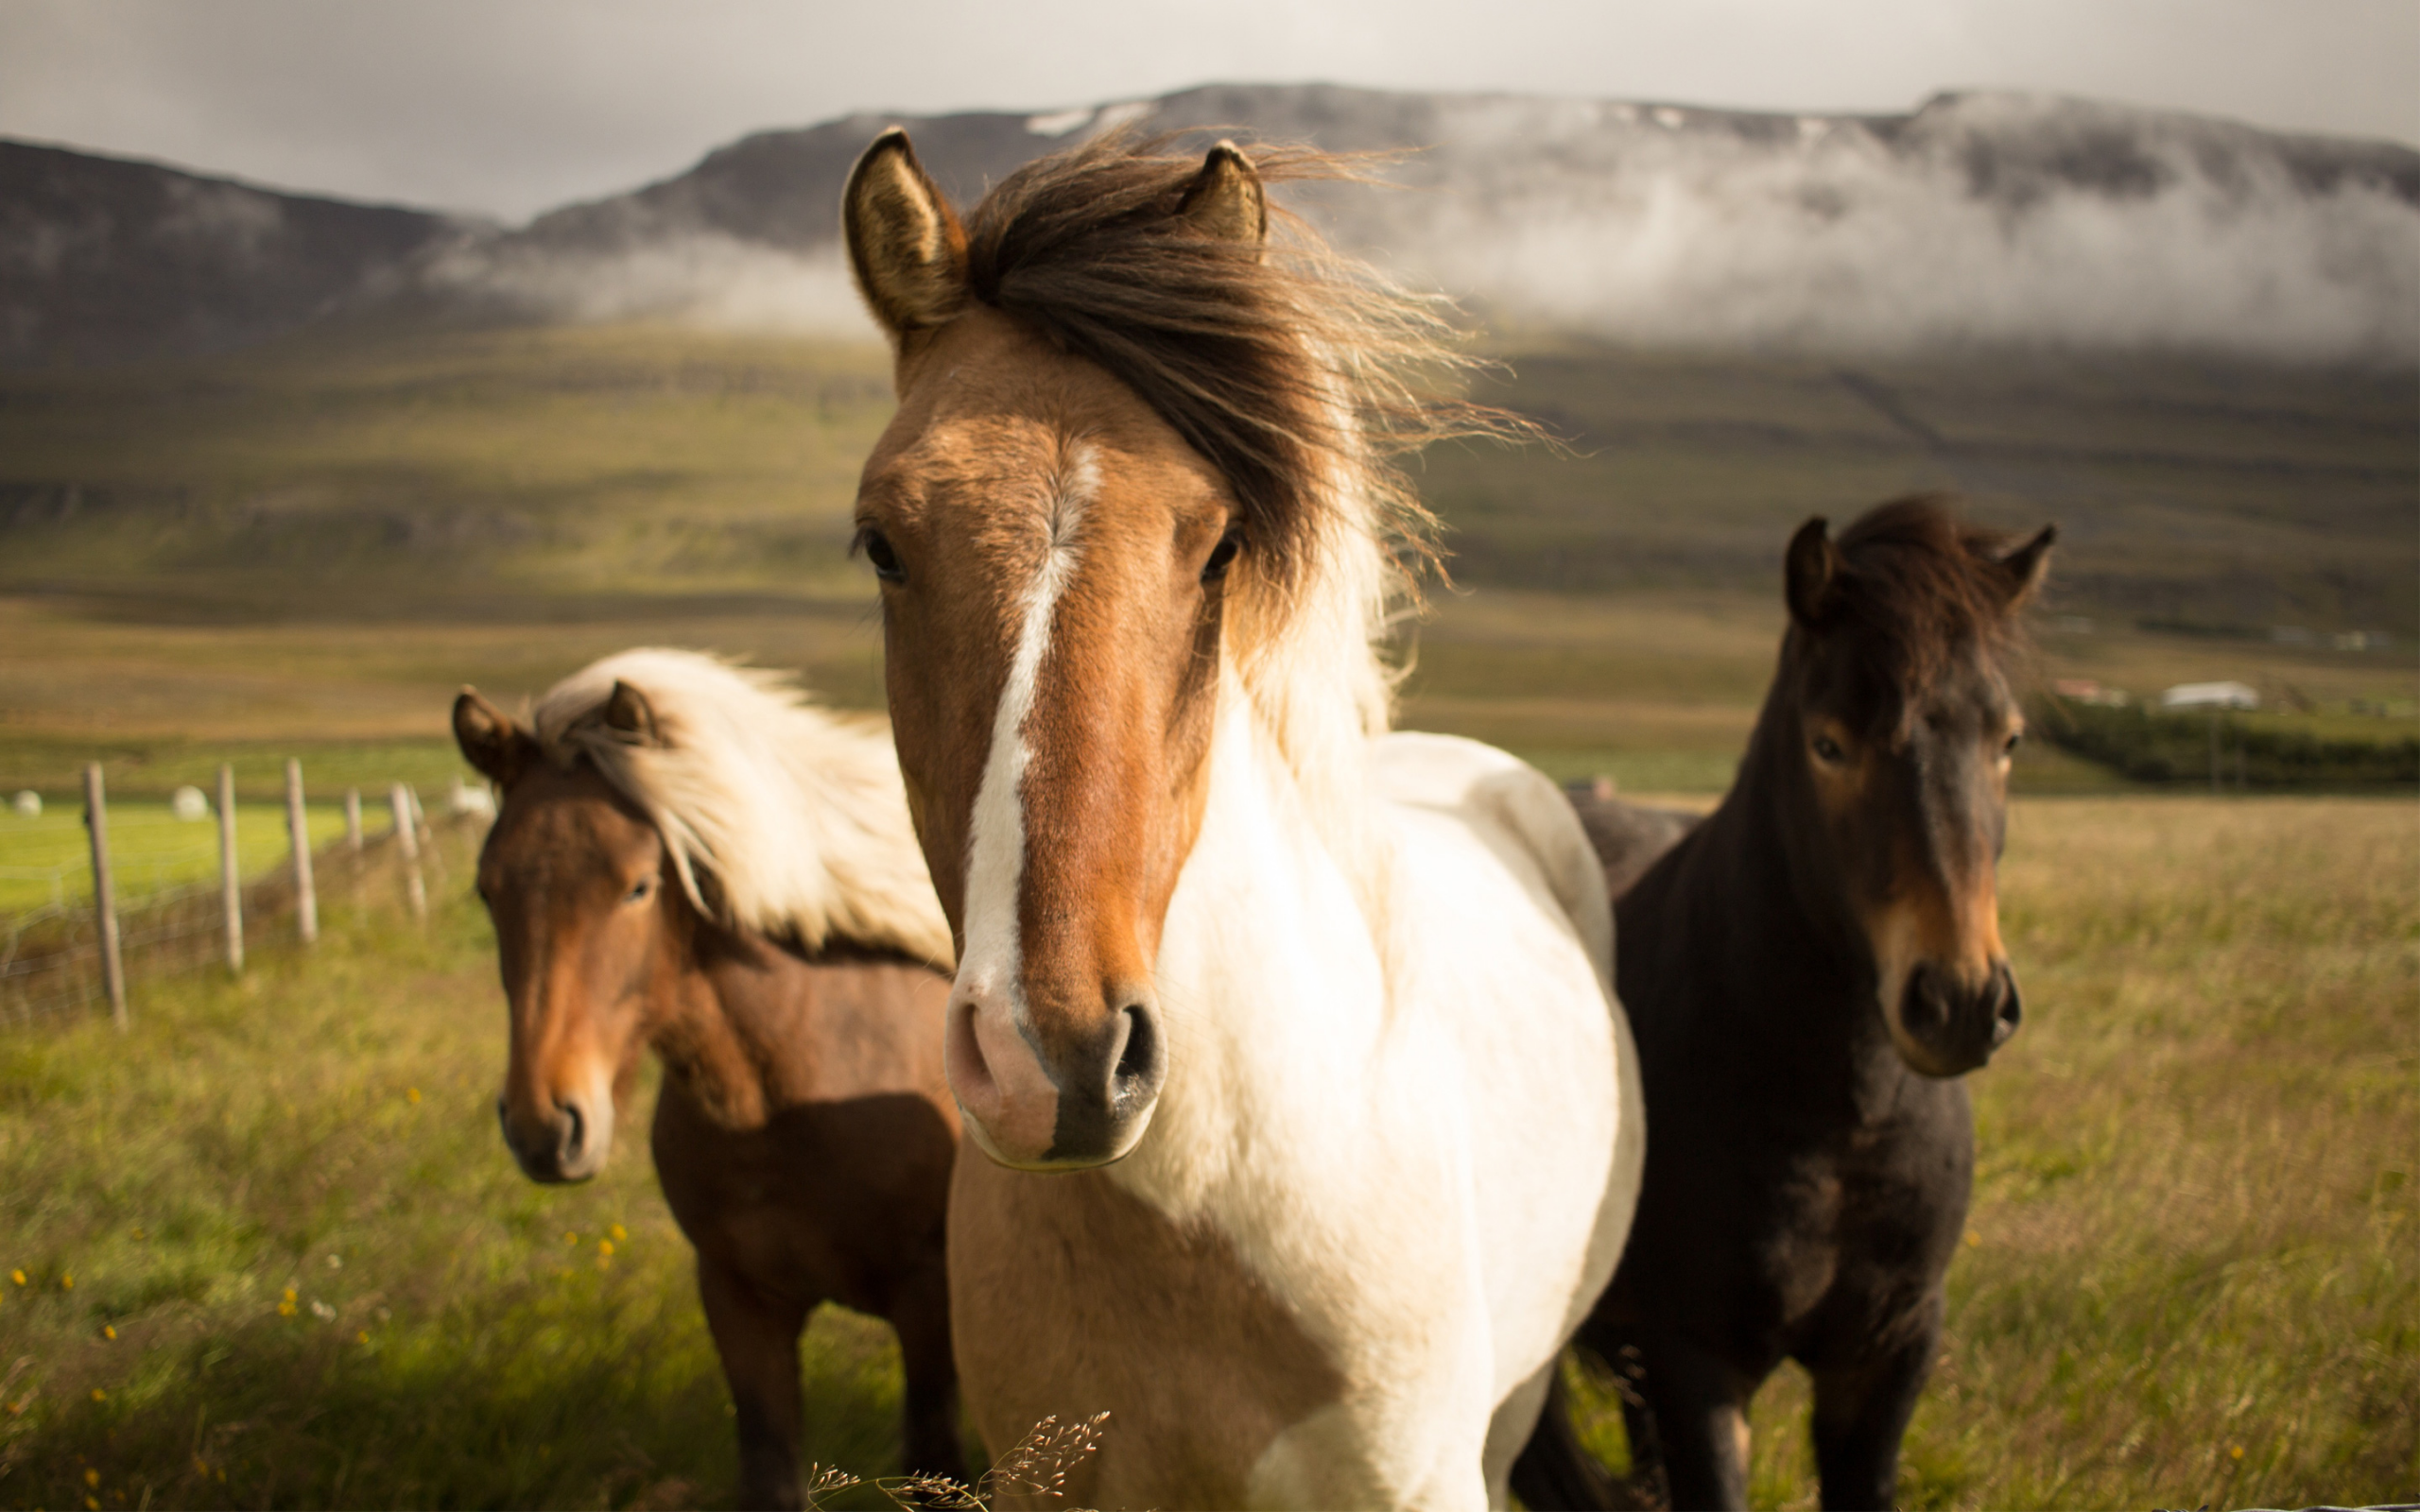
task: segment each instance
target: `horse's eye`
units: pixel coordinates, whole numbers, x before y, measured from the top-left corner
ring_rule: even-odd
[[[1221,579],[1240,550],[1241,539],[1239,532],[1231,529],[1221,537],[1207,559],[1201,573],[1201,578],[1205,584]]]
[[[629,903],[637,903],[645,902],[651,894],[656,881],[655,877],[650,875],[640,878],[626,896],[625,902]]]
[[[1837,764],[1844,760],[1844,753],[1841,747],[1828,735],[1817,735],[1812,742],[1812,748],[1820,759],[1830,764]]]
[[[881,580],[893,583],[904,582],[906,575],[903,563],[886,535],[877,528],[870,525],[860,529],[856,545],[873,566]]]
[[[2011,756],[2019,747],[2023,738],[2022,731],[2012,731],[2006,737],[2002,747],[2003,756]]]

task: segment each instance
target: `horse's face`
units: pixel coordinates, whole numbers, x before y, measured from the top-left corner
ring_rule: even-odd
[[[530,738],[484,704],[466,713],[467,692],[456,709],[457,735],[473,763],[499,782],[504,798],[479,860],[477,889],[493,921],[510,1023],[509,1063],[497,1109],[504,1140],[527,1176],[547,1182],[584,1180],[600,1172],[610,1153],[619,1101],[634,1078],[652,1004],[662,996],[678,882],[667,889],[666,856],[658,833],[583,762],[565,771],[540,757]]]
[[[1794,715],[1796,750],[1787,753],[1809,794],[1816,863],[1847,922],[1871,950],[1879,1009],[1901,1058],[1924,1075],[1951,1076],[1980,1067],[2019,1027],[2022,1002],[1998,931],[1995,868],[2004,839],[2008,774],[2024,723],[1991,634],[1967,635],[1921,648],[1900,644],[1907,625],[1892,616],[1859,612],[1856,595],[1878,591],[1843,564],[1816,521],[1791,543],[1792,660],[1788,711]],[[1978,558],[1996,614],[2011,611],[2047,563],[2048,531],[2009,557]],[[1920,679],[1898,675],[1913,664],[1926,668]]]
[[[1130,388],[1007,317],[948,288],[949,213],[898,137],[886,137],[861,162],[846,201],[860,284],[899,344],[899,411],[866,466],[856,508],[860,548],[882,582],[890,710],[911,809],[939,897],[960,941],[960,965],[947,1017],[946,1074],[976,1141],[997,1161],[1025,1169],[1076,1169],[1118,1160],[1143,1137],[1166,1071],[1167,1037],[1152,985],[1160,928],[1202,816],[1220,663],[1225,576],[1240,547],[1224,479]]]

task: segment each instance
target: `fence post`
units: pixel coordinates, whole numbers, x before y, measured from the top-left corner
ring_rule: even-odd
[[[293,868],[297,894],[296,902],[301,940],[307,945],[316,943],[319,932],[302,771],[299,760],[289,758],[286,764],[286,799],[288,822],[293,850]]]
[[[426,896],[419,860],[419,848],[412,796],[405,783],[396,782],[391,787],[390,801],[394,821],[394,834],[400,850],[408,902],[415,920],[424,922],[426,915]]]
[[[230,974],[240,976],[244,967],[244,944],[233,774],[231,765],[222,765],[218,770],[217,798],[226,955]]]
[[[95,885],[95,908],[106,990],[115,1026],[123,1032],[129,1023],[126,987],[108,846],[105,795],[101,765],[95,762],[85,766],[84,784]]]
[[[358,787],[347,788],[345,799],[345,814],[348,850],[357,858],[362,851],[364,844],[361,796]]]

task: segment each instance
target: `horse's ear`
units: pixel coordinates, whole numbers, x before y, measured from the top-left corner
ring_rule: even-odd
[[[651,747],[664,745],[658,720],[649,701],[641,690],[618,679],[601,712],[602,724],[627,738],[629,744]]]
[[[1808,631],[1820,630],[1827,618],[1839,567],[1839,554],[1827,534],[1827,521],[1822,516],[1809,519],[1792,537],[1786,555],[1786,598],[1793,620]]]
[[[966,234],[947,200],[922,167],[903,129],[892,127],[882,133],[857,161],[844,192],[842,214],[844,232],[857,288],[896,347],[914,332],[935,329],[958,314],[967,292]]]
[[[1210,149],[1201,169],[1186,190],[1178,209],[1181,216],[1209,237],[1257,249],[1265,244],[1268,232],[1267,198],[1260,177],[1245,154],[1231,142],[1222,140]]]
[[[2009,602],[2013,605],[2024,602],[2036,592],[2047,576],[2051,549],[2056,541],[2057,526],[2051,524],[2025,542],[1999,558],[1997,564],[2009,578]]]
[[[502,788],[510,786],[527,767],[537,747],[531,736],[517,728],[510,719],[466,684],[453,706],[452,722],[458,744],[467,762]]]

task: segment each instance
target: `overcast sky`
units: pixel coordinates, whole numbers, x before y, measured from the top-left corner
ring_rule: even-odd
[[[811,124],[854,111],[1041,110],[1157,94],[1207,81],[1328,81],[1384,88],[1507,91],[1778,110],[1901,112],[1940,88],[2001,87],[2083,94],[2218,114],[2273,128],[2420,142],[2420,0],[1221,0],[1214,6],[1147,0],[0,0],[0,134],[160,160],[280,187],[477,212],[512,219],[678,172],[712,147],[758,129]]]

